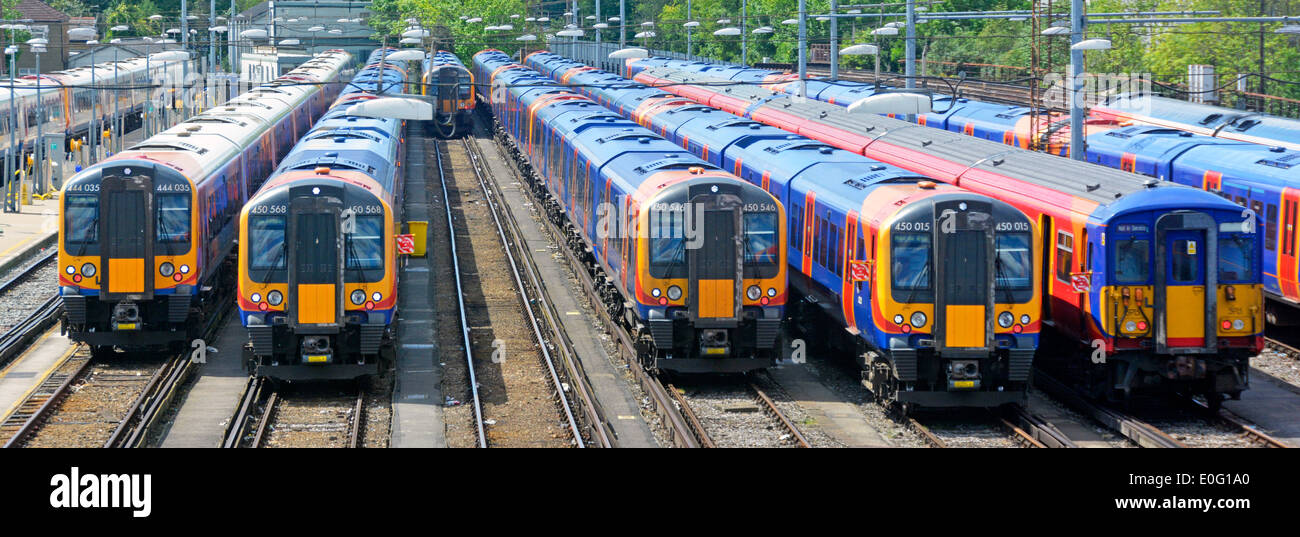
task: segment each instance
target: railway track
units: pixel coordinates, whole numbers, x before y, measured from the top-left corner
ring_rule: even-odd
[[[8,323],[8,328],[0,337],[0,369],[25,350],[29,344],[57,322],[63,306],[55,286],[50,284],[52,291],[43,300],[34,301],[27,296],[17,296],[24,294],[24,288],[35,284],[32,280],[36,278],[37,274],[53,266],[57,252],[57,248],[50,248],[47,253],[36,256],[34,260],[19,269],[18,273],[0,284],[0,303],[17,302],[5,307],[19,311],[31,309],[24,316]],[[5,311],[3,315],[13,315],[15,311]]]
[[[1300,348],[1283,341],[1279,338],[1270,337],[1266,337],[1266,346],[1279,353],[1293,359],[1300,359]]]
[[[115,357],[108,359],[93,359],[89,348],[78,347],[68,362],[33,391],[3,425],[6,447],[22,447],[32,445],[46,445],[64,447],[95,447],[116,448],[145,446],[163,412],[172,402],[179,388],[193,371],[194,364],[188,351],[168,358],[161,364],[151,363],[147,356]],[[113,403],[124,399],[131,401],[124,409]],[[45,433],[50,435],[50,440],[37,443]],[[72,401],[73,391],[79,400]]]
[[[75,381],[80,378],[91,363],[91,354],[88,349],[82,348],[76,351],[65,364],[39,384],[13,412],[0,425],[0,438],[4,439],[3,448],[19,447],[41,424],[48,416],[51,410],[57,406]]]
[[[757,383],[754,374],[747,374],[741,380],[734,376],[707,376],[681,379],[691,383],[689,389],[682,389],[666,375],[659,377],[677,408],[685,418],[691,433],[702,448],[787,445],[803,448],[812,447],[802,432]],[[705,409],[710,413],[706,418],[700,415]],[[752,399],[752,404],[743,401]]]
[[[1160,429],[1124,411],[1096,404],[1074,389],[1069,387],[1041,370],[1037,370],[1033,373],[1036,387],[1088,417],[1115,431],[1136,445],[1151,448],[1180,448],[1187,447],[1184,443],[1174,438]]]
[[[332,447],[359,448],[363,446],[366,425],[365,400],[367,393],[365,381],[354,382],[355,393],[336,394],[337,386],[326,383],[292,388],[282,388],[264,379],[250,377],[240,405],[222,444],[222,448],[305,447]]]
[[[539,221],[555,243],[562,246],[558,249],[593,305],[592,309],[612,339],[619,358],[625,363],[642,391],[647,396],[649,405],[659,419],[660,428],[671,447],[688,448],[702,447],[695,428],[691,426],[680,405],[660,379],[642,367],[636,347],[626,332],[614,320],[598,298],[594,277],[590,269],[578,259],[572,250],[563,246],[566,242],[566,236],[562,230],[543,214]],[[496,125],[495,120],[489,120],[499,154],[511,167],[517,179],[523,183],[532,184],[531,177],[517,158],[507,152],[506,147],[513,147],[512,143]],[[534,203],[541,204],[543,200],[538,199],[537,188],[526,189]]]
[[[487,167],[484,155],[472,135],[460,138],[477,186],[487,206],[497,238],[501,244],[513,289],[516,293],[526,330],[536,346],[540,365],[552,389],[564,424],[576,447],[617,447],[616,438],[604,415],[571,341],[564,332],[559,315],[548,296],[541,273],[524,245],[519,224],[504,206],[505,198]],[[444,187],[444,201],[447,207],[451,236],[455,234],[442,159],[440,150],[436,161]],[[469,351],[471,335],[466,320],[470,318],[461,298],[460,303],[463,334],[469,360],[474,361]],[[476,421],[481,447],[486,447],[483,425],[483,406],[476,403]],[[474,386],[475,398],[480,396]],[[451,257],[457,258],[454,249]]]

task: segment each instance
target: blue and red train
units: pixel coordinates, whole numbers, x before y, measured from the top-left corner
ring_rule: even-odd
[[[403,186],[403,120],[365,117],[349,113],[359,102],[402,93],[408,76],[402,68],[383,59],[392,49],[376,50],[317,124],[306,133],[239,215],[239,274],[236,304],[250,340],[244,351],[251,371],[258,376],[287,380],[354,378],[377,373],[383,351],[390,349],[396,308],[398,270],[395,234],[399,233]]]
[[[220,312],[234,287],[239,213],[252,192],[328,106],[352,57],[343,50],[325,51],[285,75],[151,137],[69,179],[61,194],[58,262],[60,291],[65,307],[63,325],[71,340],[88,344],[98,352],[114,349],[153,349],[189,345]]]
[[[844,108],[818,101],[794,99],[756,86],[725,85],[725,80],[667,68],[651,68],[638,73],[636,81],[766,124],[771,125],[1010,203],[1033,217],[1043,238],[1044,319],[1056,334],[1092,352],[1071,354],[1064,362],[1076,379],[1085,381],[1100,394],[1122,396],[1149,386],[1210,395],[1238,396],[1248,385],[1248,359],[1263,346],[1262,240],[1258,240],[1259,215],[1204,191],[939,130],[925,128],[882,116],[848,114]],[[644,122],[653,120],[655,102],[637,104]]]
[[[786,300],[786,212],[772,195],[696,157],[635,124],[610,113],[586,97],[557,87],[499,51],[487,50],[474,56],[473,67],[481,101],[488,104],[521,159],[538,176],[533,190],[545,197],[548,216],[567,229],[569,246],[591,266],[605,307],[641,348],[641,357],[650,367],[681,372],[736,372],[768,367],[779,354]]]
[[[1300,236],[1294,232],[1300,218],[1300,128],[1296,120],[1148,96],[1121,96],[1091,109],[1086,128],[1086,161],[1101,165],[1208,190],[1253,211],[1264,219],[1264,286],[1269,300],[1265,308],[1269,324],[1300,325],[1300,255]],[[1029,108],[935,95],[933,106],[937,111],[916,116],[919,124],[1029,149],[1040,149],[1056,155],[1069,156],[1069,118],[1058,113],[1037,115],[1037,129],[1030,123],[1036,119]],[[789,75],[766,70],[660,58],[628,60],[628,70],[635,73],[651,67],[667,67],[743,82],[763,84],[766,88],[791,93],[799,91]],[[807,97],[846,107],[877,92],[873,85],[855,81],[807,80]]]
[[[791,216],[790,275],[800,299],[790,303],[803,336],[856,359],[874,393],[883,399],[927,407],[988,407],[1024,401],[1040,327],[1041,274],[1035,269],[1042,249],[1031,220],[1011,205],[822,143],[703,106],[546,52],[529,55],[527,65],[567,84],[705,159],[774,194]]]

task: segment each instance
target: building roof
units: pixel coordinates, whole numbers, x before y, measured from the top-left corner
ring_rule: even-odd
[[[56,22],[67,22],[70,17],[40,0],[21,0],[15,8],[22,14],[23,18],[31,19],[35,22],[41,22],[45,23]]]

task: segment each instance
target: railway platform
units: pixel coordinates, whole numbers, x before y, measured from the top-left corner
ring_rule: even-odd
[[[1300,447],[1300,421],[1295,418],[1300,415],[1300,389],[1256,368],[1252,368],[1250,389],[1243,392],[1240,401],[1225,401],[1223,407],[1252,422],[1262,430],[1278,440],[1293,447]]]
[[[392,420],[389,446],[394,448],[447,447],[442,407],[444,403],[441,389],[442,375],[435,333],[434,302],[432,233],[425,236],[427,255],[423,257],[405,256],[399,279],[399,296],[404,297],[399,308],[397,343],[392,400]],[[429,176],[436,173],[436,166],[425,157],[437,149],[435,142],[423,135],[422,127],[411,125],[407,129],[403,221],[425,221],[432,225],[443,225],[430,209],[432,193]]]
[[[64,364],[73,353],[76,347],[72,345],[66,337],[59,334],[57,327],[50,330],[33,342],[31,346],[0,371],[0,422],[9,416],[27,397],[34,390]],[[8,438],[0,438],[1,445]]]

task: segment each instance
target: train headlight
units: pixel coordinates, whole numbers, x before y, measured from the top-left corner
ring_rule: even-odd
[[[254,303],[259,303],[262,299],[261,295],[257,293],[253,293],[250,297],[250,301]]]
[[[67,266],[65,270],[68,275],[72,275],[76,273],[76,269],[74,266],[70,265],[68,266]]]
[[[896,314],[893,319],[894,324],[897,325],[901,325],[903,324],[905,320],[904,316],[900,314]]]
[[[169,262],[164,262],[159,269],[161,275],[165,277],[171,277],[174,272],[175,272],[175,268],[173,264]]]
[[[94,276],[96,272],[96,268],[93,264],[89,263],[84,263],[81,268],[81,274],[85,277],[89,278]]]
[[[1031,317],[1027,314],[1022,314],[1020,318],[1021,325],[1022,324],[1029,324],[1031,320]]]
[[[1015,320],[1013,314],[1009,312],[1003,312],[998,315],[997,319],[999,327],[1005,328],[1009,328],[1013,325]]]
[[[1235,319],[1232,324],[1233,330],[1243,330],[1245,326],[1244,320],[1240,319]]]
[[[366,298],[365,292],[360,289],[355,289],[350,295],[350,299],[353,304],[358,306],[363,304]]]
[[[677,301],[682,298],[682,290],[680,287],[673,285],[675,286],[670,286],[667,290],[667,297],[671,300]]]
[[[767,295],[774,298],[777,294],[777,290],[774,288],[769,288],[767,292]]]
[[[923,313],[918,311],[913,313],[910,318],[911,325],[917,328],[921,328],[925,325],[927,321],[927,316]]]
[[[372,295],[372,300],[375,302],[379,302],[382,298],[382,294],[379,292],[374,292]]]
[[[656,288],[652,289],[651,294],[654,298],[656,298],[660,297],[661,293],[662,293],[660,289]]]
[[[267,300],[270,305],[277,306],[281,304],[283,300],[283,295],[278,291],[270,291],[267,296]]]
[[[1137,326],[1134,321],[1127,321],[1124,326],[1124,330],[1127,332],[1137,332]]]
[[[180,268],[180,272],[183,274],[188,274],[190,271],[190,267],[187,265],[182,264]]]
[[[749,300],[754,301],[758,300],[761,297],[762,291],[760,287],[755,285],[749,287],[746,291],[746,296]]]

